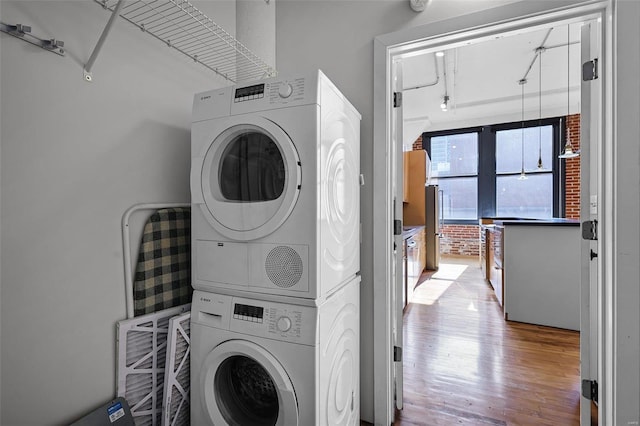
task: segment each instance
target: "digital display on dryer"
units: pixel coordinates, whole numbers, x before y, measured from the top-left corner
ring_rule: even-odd
[[[264,307],[253,306],[241,304],[235,304],[233,318],[253,322],[263,322]]]

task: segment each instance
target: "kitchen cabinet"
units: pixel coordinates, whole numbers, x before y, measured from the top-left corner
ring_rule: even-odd
[[[579,331],[580,325],[581,234],[578,221],[560,219],[543,221],[504,221],[502,240],[504,259],[502,272],[504,283],[504,316],[509,320]]]
[[[574,330],[579,330],[580,309],[579,305],[580,285],[580,230],[578,221],[565,219],[552,219],[482,218],[480,222],[480,238],[481,248],[480,263],[486,278],[494,290],[497,299],[503,309],[505,319],[515,321]]]
[[[425,210],[426,202],[425,186],[429,177],[428,172],[430,165],[430,161],[426,151],[420,150],[403,152],[403,161],[405,173],[403,176],[403,196],[404,200],[403,207],[403,221],[406,226],[424,226],[426,223],[426,214]]]
[[[494,225],[491,220],[480,219],[480,254],[479,259],[483,277],[489,282],[493,289],[498,303],[503,306],[504,283],[503,276],[503,256],[502,227]]]
[[[404,306],[411,302],[415,288],[426,265],[425,240],[425,230],[423,226],[417,227],[405,227],[403,234],[403,257],[405,270],[403,271],[404,281],[403,296],[404,302]]]
[[[489,256],[490,262],[488,263],[489,281],[493,288],[497,300],[501,307],[503,306],[504,285],[503,264],[503,228],[499,226],[494,226],[489,229],[488,236]]]

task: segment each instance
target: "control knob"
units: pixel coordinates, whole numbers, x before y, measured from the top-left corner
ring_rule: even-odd
[[[286,332],[291,328],[292,322],[291,324],[291,319],[285,316],[281,316],[277,321],[276,325],[278,330],[282,332]]]
[[[280,97],[283,98],[287,98],[291,95],[293,91],[293,87],[288,83],[283,83],[279,88],[278,92]]]

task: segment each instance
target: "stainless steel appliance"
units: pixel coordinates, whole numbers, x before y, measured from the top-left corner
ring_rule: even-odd
[[[427,185],[425,188],[425,211],[426,221],[425,225],[426,239],[426,269],[431,270],[436,270],[439,268],[440,254],[440,233],[441,217],[440,210],[441,206],[440,197],[441,192],[438,185]]]

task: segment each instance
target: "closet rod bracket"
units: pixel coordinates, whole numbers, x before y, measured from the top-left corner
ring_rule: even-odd
[[[0,31],[39,47],[43,49],[57,54],[61,56],[65,55],[64,48],[64,42],[53,38],[49,39],[43,39],[31,34],[31,27],[26,25],[19,24],[11,25],[0,22]]]

